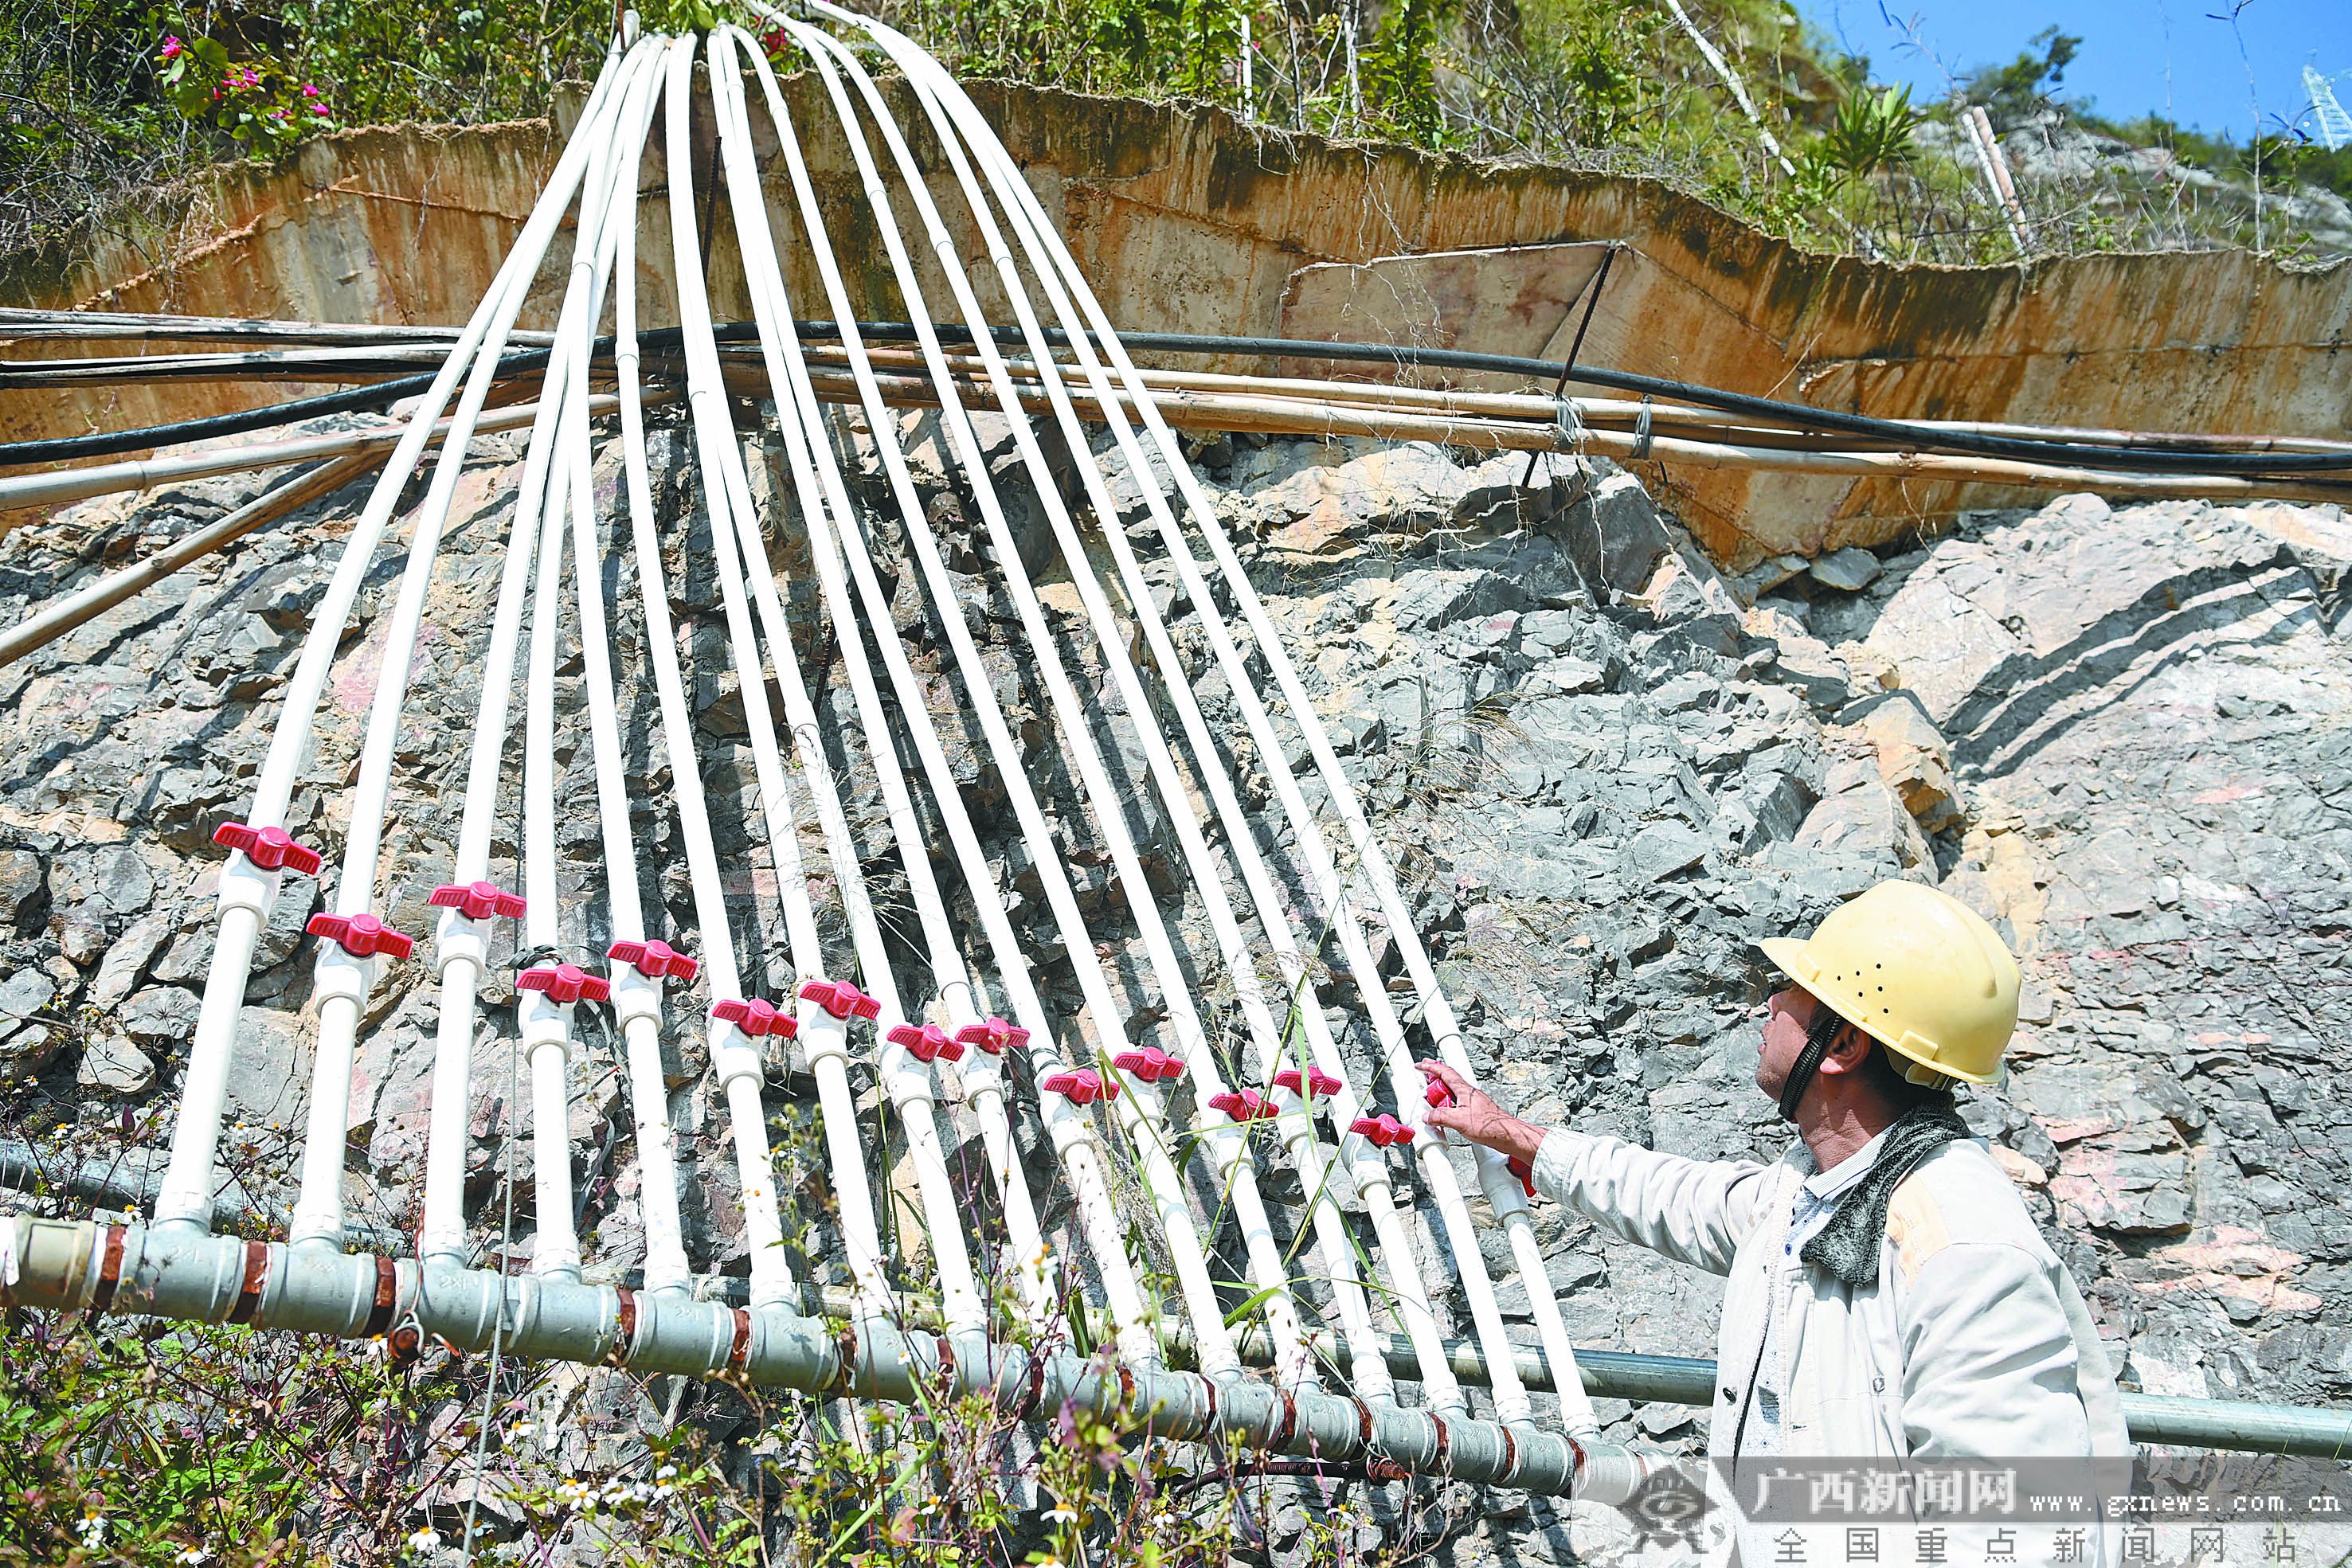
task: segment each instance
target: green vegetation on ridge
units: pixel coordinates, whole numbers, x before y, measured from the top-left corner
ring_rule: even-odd
[[[2052,27],[2013,61],[1978,71],[1964,99],[1985,107],[2014,159],[2023,222],[2012,227],[1954,102],[1923,102],[1872,83],[1868,60],[1843,56],[1780,0],[887,0],[880,11],[970,78],[1004,78],[1084,91],[1205,100],[1265,126],[1657,177],[1811,248],[1947,262],[2006,261],[2028,254],[2255,244],[2293,257],[2345,249],[2352,214],[2296,186],[2352,194],[2352,155],[2273,139],[2244,148],[2148,118],[2105,121],[2064,100],[2063,75],[2082,42]],[[465,0],[454,8],[416,0],[220,0],[132,8],[99,0],[0,0],[0,253],[70,240],[90,225],[131,234],[168,225],[186,177],[220,157],[270,156],[337,126],[410,120],[470,123],[541,114],[553,83],[593,72],[613,12],[591,0]],[[640,9],[648,26],[691,26],[740,8],[735,1],[651,0]]]

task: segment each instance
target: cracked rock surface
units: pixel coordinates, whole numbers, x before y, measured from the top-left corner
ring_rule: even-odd
[[[2352,852],[2352,685],[2340,624],[2352,528],[2328,509],[2059,500],[2034,512],[1977,514],[1916,549],[1855,551],[1739,582],[1719,577],[1626,473],[1564,459],[1475,461],[1440,448],[1230,438],[1194,444],[1195,458],[1402,876],[1483,1077],[1517,1111],[1706,1157],[1776,1158],[1789,1136],[1753,1084],[1757,1005],[1771,986],[1754,939],[1808,929],[1838,903],[1888,875],[1940,883],[2000,925],[2028,975],[2011,1082],[1964,1102],[2088,1293],[2130,1385],[2150,1392],[2324,1404],[2352,1394],[2352,1219],[2347,1219],[2347,853]],[[52,1150],[163,1145],[209,954],[215,823],[243,814],[299,643],[362,489],[305,508],[0,674],[0,1131]],[[230,1198],[283,1218],[315,1028],[304,920],[331,882],[399,560],[385,553],[343,642],[289,826],[328,853],[330,876],[281,901],[261,943],[231,1080]],[[489,440],[467,476],[429,600],[379,875],[389,925],[427,935],[425,894],[447,873],[519,452]],[[673,601],[738,942],[766,995],[790,977],[775,873],[683,437],[653,431]],[[908,419],[915,472],[1079,893],[1118,970],[1129,1036],[1174,1045],[1025,643],[932,432]],[[415,1222],[436,1009],[425,966],[378,988],[352,1092],[349,1197],[357,1219],[394,1229]],[[1579,1344],[1709,1355],[1720,1284],[1543,1208],[1538,1234]],[[236,476],[81,505],[0,538],[0,616],[10,620],[251,497],[261,481]],[[1231,994],[1128,726],[1031,496],[1008,509],[1114,770],[1138,782],[1127,810],[1153,885],[1219,1019]],[[641,1257],[631,1130],[612,1040],[590,1027],[574,1072],[571,1143],[593,1269],[616,1279]],[[616,616],[614,660],[648,917],[682,948],[697,945],[638,618]],[[716,1275],[745,1268],[731,1159],[696,1030],[677,1030],[669,1084],[693,1263]],[[1073,1018],[1078,995],[981,737],[949,724],[943,738],[1051,1007]],[[507,1163],[529,1213],[529,1137],[511,1138],[504,947],[485,987],[467,1161],[479,1241],[493,1247]],[[1522,1500],[1396,1514],[1391,1539],[1442,1528],[1464,1560],[1612,1551],[1609,1522]],[[886,911],[904,905],[905,878],[834,650],[811,674],[868,883]],[[770,1081],[799,1270],[840,1281],[807,1082],[782,1052]],[[584,946],[607,937],[589,748],[562,749],[560,883]],[[895,622],[944,718],[963,700],[919,578],[886,548]],[[1313,765],[1235,743],[1229,760],[1298,908],[1311,907],[1265,768]],[[1147,565],[1213,729],[1244,729],[1171,574]],[[1317,987],[1377,1108],[1391,1108],[1336,945]],[[1601,1401],[1611,1437],[1674,1450],[1700,1445],[1694,1411]],[[563,1384],[603,1442],[625,1444],[640,1411],[590,1374]],[[771,558],[803,631],[819,611],[804,550],[778,536]],[[820,834],[801,826],[829,952],[848,952]],[[1508,1319],[1532,1343],[1527,1290],[1495,1228],[1483,1229]],[[511,881],[516,727],[493,873]],[[1150,560],[1132,476],[1113,475],[1122,526]],[[582,703],[576,642],[559,654],[560,727]],[[1280,1226],[1299,1217],[1271,1151],[1265,1185]],[[621,563],[607,591],[633,604],[635,571]],[[1043,1170],[1041,1128],[1015,1127]]]

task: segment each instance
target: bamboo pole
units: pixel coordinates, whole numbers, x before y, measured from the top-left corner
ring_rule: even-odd
[[[44,646],[191,563],[339,488],[382,464],[388,448],[378,448],[333,458],[287,480],[212,524],[188,535],[131,566],[100,580],[0,633],[0,668]]]
[[[21,308],[0,308],[0,340],[97,340],[269,341],[292,344],[390,345],[455,342],[462,329],[457,327],[320,323],[252,318],[204,317],[150,313],[48,310]],[[516,330],[507,334],[507,343],[513,346],[547,347],[554,340],[551,332]]]
[[[408,373],[418,368],[436,368],[448,354],[446,345],[405,342],[387,345],[248,350],[216,353],[130,355],[48,360],[37,359],[0,361],[0,389],[73,388],[89,384],[115,385],[161,381],[211,381],[232,382],[276,380],[341,382]]]
[[[214,447],[179,457],[141,459],[43,474],[0,477],[0,512],[67,503],[102,495],[147,489],[168,482],[284,466],[315,459],[387,450],[404,436],[408,425],[402,422],[373,430],[303,437],[277,442]],[[489,434],[526,426],[536,417],[537,404],[531,402],[485,413],[475,426],[476,434]],[[618,400],[607,395],[590,399],[591,417],[614,412]],[[446,431],[446,420],[435,424],[432,439],[438,440]]]
[[[1831,475],[1863,479],[1996,484],[2026,488],[2159,498],[2352,503],[2352,483],[2137,474],[1986,457],[1705,441],[1654,434],[1644,460],[1710,470],[1748,470]],[[1162,416],[1178,428],[1324,437],[1350,436],[1395,441],[1423,441],[1484,451],[1565,451],[1556,423],[1378,409],[1303,398],[1244,397],[1173,390],[1154,396]],[[1640,440],[1633,434],[1588,427],[1572,449],[1624,462],[1635,461]],[[894,407],[936,406],[937,392],[913,377],[883,377],[883,401]],[[830,401],[848,402],[854,394],[846,376],[828,371],[813,375],[821,395]],[[759,396],[757,385],[730,372],[730,387],[742,395]],[[1042,413],[1049,406],[1042,393],[1024,393],[1024,406]],[[1082,402],[1091,420],[1100,416],[1091,396]]]

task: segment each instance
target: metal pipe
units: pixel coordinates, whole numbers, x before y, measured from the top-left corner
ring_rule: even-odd
[[[1610,1444],[1579,1443],[1524,1423],[1502,1424],[1391,1407],[1314,1391],[1289,1393],[1250,1380],[1219,1385],[1194,1373],[1123,1368],[1064,1352],[1037,1355],[1017,1345],[909,1332],[886,1322],[849,1330],[781,1305],[742,1308],[673,1295],[636,1294],[608,1286],[358,1255],[294,1255],[284,1244],[15,1217],[0,1220],[0,1305],[255,1325],[348,1338],[380,1333],[404,1320],[464,1351],[487,1349],[495,1334],[508,1354],[611,1365],[891,1402],[983,1392],[1017,1418],[1036,1418],[1069,1401],[1084,1413],[1129,1421],[1157,1439],[1216,1441],[1346,1466],[1382,1458],[1412,1473],[1611,1503],[1626,1500],[1653,1471],[1657,1461]]]
[[[27,1141],[0,1138],[0,1187],[37,1197],[58,1192],[110,1207],[137,1210],[152,1202],[162,1184],[164,1151],[151,1148],[130,1150],[115,1155],[69,1156],[45,1150]],[[277,1228],[289,1223],[290,1209],[254,1196],[233,1172],[216,1167],[212,1186],[215,1194],[239,1193],[235,1210],[237,1218]],[[346,1221],[346,1230],[354,1245],[368,1250],[398,1251],[407,1240],[397,1228],[362,1221]]]
[[[2352,1409],[2126,1393],[2119,1395],[2131,1437],[2143,1444],[2337,1459],[2352,1458]],[[1717,1398],[1717,1362],[1711,1358],[1654,1354],[1584,1347],[1577,1350],[1575,1363],[1586,1396],[1711,1407]],[[1486,1360],[1475,1343],[1447,1341],[1443,1348],[1454,1375],[1463,1383],[1484,1387],[1490,1380]],[[1555,1392],[1551,1371],[1540,1349],[1521,1344],[1513,1349],[1519,1377],[1530,1391]],[[1275,1349],[1263,1330],[1254,1325],[1235,1334],[1236,1349],[1244,1365],[1273,1366]],[[1160,1331],[1169,1365],[1185,1369],[1192,1365],[1192,1343],[1183,1324],[1170,1321]],[[1382,1335],[1381,1352],[1399,1378],[1415,1376],[1417,1354],[1406,1338]],[[804,1307],[814,1315],[834,1319],[847,1316],[847,1294],[829,1288],[811,1293]],[[937,1324],[936,1308],[915,1297],[906,1326],[927,1327]],[[1331,1354],[1327,1335],[1312,1335],[1319,1354]]]

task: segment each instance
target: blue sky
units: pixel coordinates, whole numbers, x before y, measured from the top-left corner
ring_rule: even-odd
[[[2338,99],[2352,110],[2352,0],[2245,0],[2237,18],[2246,59],[2229,23],[2210,15],[2228,12],[2232,0],[1795,0],[1802,13],[1849,51],[1869,57],[1874,79],[1912,83],[1918,98],[1941,98],[1951,78],[1965,78],[1973,67],[2011,59],[2039,30],[2054,24],[2084,40],[2062,90],[2095,99],[2098,113],[2120,120],[2155,110],[2200,131],[2231,132],[2242,143],[2252,126],[2257,97],[2266,131],[2305,112],[2308,102],[2300,76],[2306,60],[2334,80]]]

